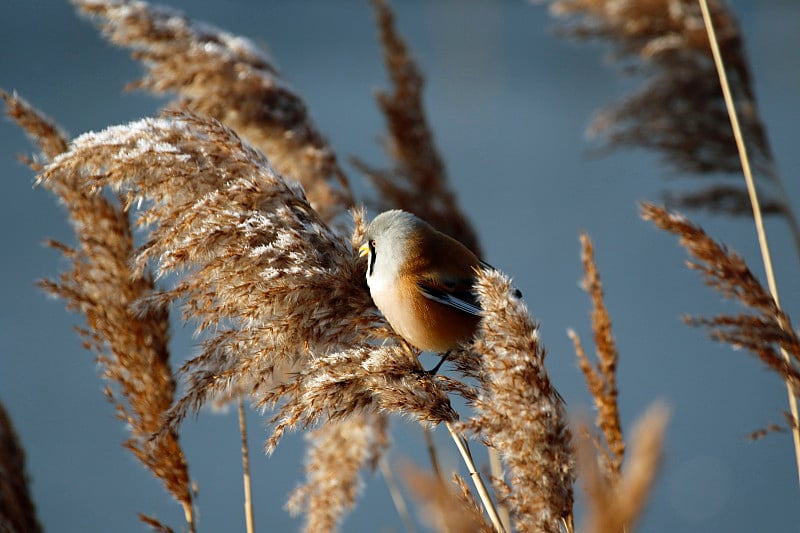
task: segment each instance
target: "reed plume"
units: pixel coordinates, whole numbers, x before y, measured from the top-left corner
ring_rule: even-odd
[[[306,469],[306,482],[295,489],[287,502],[287,508],[294,514],[305,513],[304,532],[336,531],[345,513],[355,506],[357,495],[364,487],[359,475],[361,470],[368,467],[374,470],[380,457],[388,446],[387,417],[373,413],[360,413],[340,421],[326,424],[305,435],[308,445]]]
[[[458,240],[480,256],[480,248],[476,233],[458,205],[456,197],[449,184],[445,167],[434,141],[432,132],[428,124],[422,100],[423,76],[402,38],[395,28],[393,14],[387,0],[373,0],[385,64],[392,83],[392,92],[378,91],[376,96],[379,107],[386,120],[388,132],[385,148],[394,165],[390,169],[381,170],[356,159],[354,164],[362,170],[379,192],[378,205],[381,210],[397,208],[412,212],[438,229]]]
[[[680,243],[694,260],[686,262],[689,268],[699,271],[703,277],[704,282],[726,298],[736,300],[751,312],[732,315],[724,314],[713,317],[686,317],[685,321],[690,325],[706,327],[711,338],[729,344],[736,349],[744,348],[760,359],[769,368],[779,374],[796,398],[800,393],[800,339],[792,324],[790,318],[776,303],[772,296],[752,273],[742,257],[716,242],[700,228],[681,215],[652,204],[642,204],[642,218],[653,222],[658,227],[679,237]],[[784,359],[779,349],[785,350],[789,357]],[[792,424],[796,427],[798,422],[793,419]]]
[[[41,170],[43,164],[67,149],[68,142],[66,133],[56,123],[17,94],[10,94],[0,89],[0,93],[5,103],[5,113],[12,120],[26,133],[32,142],[36,144],[39,149],[40,153],[34,157],[20,156],[20,159],[35,171]]]
[[[173,93],[179,97],[171,106],[216,118],[235,130],[241,136],[268,156],[271,164],[278,172],[297,180],[303,185],[310,203],[327,223],[355,205],[346,177],[334,153],[314,123],[303,100],[281,76],[272,59],[248,39],[230,34],[206,24],[192,21],[178,11],[131,0],[72,0],[78,11],[96,20],[106,38],[115,44],[131,49],[133,57],[143,63],[147,72],[142,79],[130,84],[128,88],[146,90],[156,94]]]
[[[497,448],[508,470],[509,486],[507,499],[516,529],[520,531],[560,531],[564,521],[569,520],[572,514],[574,473],[570,431],[567,425],[563,402],[553,386],[543,365],[546,351],[539,341],[538,330],[523,301],[513,295],[510,279],[497,271],[487,270],[479,273],[475,287],[481,307],[484,311],[473,349],[480,358],[483,370],[480,377],[478,398],[474,401],[475,417],[466,422],[467,427],[486,441],[488,445]]]
[[[610,0],[554,0],[550,10],[558,16],[570,19],[562,27],[562,33],[580,40],[599,40],[609,44],[613,51],[613,60],[621,65],[624,71],[644,78],[643,86],[617,103],[597,113],[589,132],[605,137],[605,148],[640,147],[658,152],[667,164],[682,174],[708,175],[704,185],[690,191],[668,192],[666,196],[671,203],[688,208],[703,208],[727,214],[750,215],[746,189],[740,185],[720,180],[720,174],[738,175],[740,168],[739,158],[724,103],[700,9],[695,0],[614,1]],[[753,83],[740,32],[734,14],[720,1],[711,1],[710,7],[744,133],[755,168],[761,178],[759,185],[770,209],[766,212],[784,215],[794,234],[800,246],[800,232],[779,178],[767,135],[760,117]]]
[[[364,281],[364,264],[359,261],[353,244],[332,231],[309,205],[299,185],[275,172],[261,153],[242,142],[232,130],[215,120],[182,111],[76,138],[70,150],[47,167],[39,179],[46,183],[65,178],[82,179],[89,190],[111,185],[127,198],[127,203],[145,203],[137,222],[152,225],[148,241],[135,258],[136,272],[154,260],[159,276],[174,272],[183,274],[175,286],[147,299],[144,304],[159,305],[181,300],[184,319],[196,322],[198,333],[210,334],[200,354],[182,367],[188,389],[170,411],[167,428],[174,428],[188,412],[195,411],[211,398],[231,390],[248,390],[255,403],[265,408],[282,402],[269,448],[274,447],[284,431],[299,424],[305,427],[368,409],[399,411],[431,423],[455,419],[445,392],[433,377],[419,371],[418,360],[396,345],[372,346],[370,340],[393,338],[374,307]],[[274,373],[301,362],[300,370],[277,384],[271,379]]]
[[[62,274],[55,280],[43,280],[39,285],[46,291],[65,300],[69,309],[80,312],[86,318],[86,326],[79,329],[86,348],[95,353],[103,370],[102,377],[111,384],[105,391],[108,398],[115,406],[118,418],[129,428],[130,437],[124,444],[148,470],[154,474],[182,507],[190,530],[194,531],[193,501],[187,464],[176,432],[170,430],[156,443],[149,438],[162,427],[162,418],[173,402],[175,385],[169,363],[168,332],[169,321],[168,308],[158,303],[142,307],[134,313],[132,304],[151,295],[155,289],[152,277],[147,269],[131,271],[131,260],[134,254],[133,237],[127,210],[106,197],[88,192],[79,173],[53,173],[46,180],[40,176],[40,182],[66,205],[79,246],[71,247],[55,241],[48,243],[72,262],[72,269]],[[34,138],[42,151],[41,162],[52,161],[48,168],[69,156],[62,153],[68,142],[55,124],[21,99],[4,93],[9,115]],[[153,525],[159,523],[155,518],[141,516],[143,520]],[[41,163],[34,163],[33,168],[42,169]]]
[[[612,333],[610,316],[604,302],[603,288],[594,258],[593,244],[588,235],[581,233],[580,238],[582,252],[581,256],[584,269],[583,287],[592,300],[591,324],[596,349],[597,363],[593,364],[588,357],[576,332],[569,329],[568,333],[574,344],[579,366],[584,375],[597,412],[595,425],[601,430],[602,437],[592,437],[592,441],[601,458],[602,472],[611,487],[616,486],[621,476],[621,469],[625,451],[625,445],[620,420],[616,374],[619,355],[615,340]]]
[[[28,487],[28,477],[25,470],[25,453],[14,428],[11,420],[4,407],[0,402],[0,531],[11,533],[37,533],[42,530],[38,521],[34,504],[31,499]]]
[[[585,490],[587,494],[588,514],[584,526],[579,530],[591,533],[622,533],[632,530],[642,513],[649,498],[662,458],[665,428],[668,418],[668,410],[664,405],[656,404],[648,409],[633,428],[631,445],[628,460],[620,478],[614,484],[610,484],[607,475],[598,465],[592,445],[585,439],[578,439],[578,460]]]
[[[483,519],[481,508],[472,496],[463,478],[454,474],[454,481],[455,487],[446,484],[436,475],[426,472],[411,465],[407,465],[403,470],[403,478],[410,491],[421,506],[423,518],[429,526],[443,533],[490,533],[494,531],[490,525]]]

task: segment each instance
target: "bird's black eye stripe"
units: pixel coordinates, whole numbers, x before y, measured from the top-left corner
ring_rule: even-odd
[[[369,252],[369,265],[368,270],[369,270],[368,274],[371,276],[374,270],[375,264],[376,253],[375,240],[371,240],[368,242]]]

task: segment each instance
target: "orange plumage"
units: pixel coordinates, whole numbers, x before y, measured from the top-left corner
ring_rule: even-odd
[[[473,336],[479,320],[480,309],[475,300],[472,290],[476,270],[483,264],[471,251],[457,241],[439,232],[410,213],[395,210],[383,213],[373,220],[366,232],[367,242],[361,248],[361,255],[369,255],[367,279],[373,299],[396,332],[411,344],[422,350],[445,353]]]

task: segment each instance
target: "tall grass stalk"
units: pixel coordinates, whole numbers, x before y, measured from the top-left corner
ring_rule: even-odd
[[[244,507],[247,533],[254,533],[255,531],[252,498],[248,439],[244,403],[243,397],[239,397],[237,403],[238,416],[241,438],[241,449],[242,457],[243,477]]]
[[[446,421],[446,426],[463,460],[467,467],[471,479],[477,491],[483,505],[496,531],[500,533],[507,533],[502,523],[485,485],[476,467],[470,451],[468,443],[464,437],[454,429],[454,425]]]
[[[770,293],[775,301],[776,306],[780,309],[780,304],[777,285],[772,265],[771,255],[764,226],[757,192],[750,165],[747,149],[739,122],[731,91],[710,13],[707,0],[698,0],[701,9],[724,99],[737,147],[752,209],[763,263]],[[798,422],[798,409],[797,400],[791,384],[787,379],[786,384],[790,409],[793,419],[792,430],[798,479],[800,484],[800,426]],[[790,355],[784,348],[780,347],[781,354],[788,365],[791,361]],[[781,327],[785,329],[789,326],[781,320]]]

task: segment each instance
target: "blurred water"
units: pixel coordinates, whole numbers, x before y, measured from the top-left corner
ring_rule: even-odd
[[[717,345],[679,323],[680,314],[734,311],[683,267],[684,254],[674,240],[637,219],[637,202],[684,183],[662,179],[670,173],[651,154],[621,153],[602,159],[587,159],[583,131],[593,112],[633,87],[604,62],[605,49],[556,40],[545,8],[521,2],[397,2],[398,20],[426,74],[428,112],[460,200],[480,234],[489,261],[513,275],[538,321],[554,380],[575,414],[590,413],[589,400],[564,329],[571,326],[589,340],[589,302],[579,288],[578,230],[592,235],[621,354],[619,379],[625,429],[657,398],[672,406],[664,468],[640,531],[800,531],[797,479],[789,435],[776,435],[754,444],[744,438],[750,431],[781,418],[786,401],[782,383],[748,356]],[[98,370],[70,328],[78,320],[33,287],[33,280],[58,273],[65,262],[39,244],[43,238],[72,239],[62,210],[44,190],[31,190],[32,176],[14,157],[30,150],[21,132],[9,123],[0,126],[0,160],[6,173],[0,220],[5,244],[0,313],[0,398],[10,411],[27,451],[34,498],[44,527],[52,531],[142,531],[136,512],[150,513],[177,527],[182,515],[154,480],[119,446],[126,434],[102,396]],[[376,138],[382,134],[382,120],[372,101],[372,91],[386,82],[367,2],[307,0],[291,2],[217,1],[173,2],[191,15],[267,45],[287,78],[306,99],[318,123],[343,159],[353,154],[377,164],[384,161]],[[75,134],[153,114],[159,102],[140,94],[120,94],[126,82],[135,79],[140,67],[104,42],[89,23],[76,17],[68,4],[57,1],[4,0],[0,12],[0,88],[16,90]],[[789,2],[737,3],[761,108],[792,201],[798,206],[796,128],[800,73],[794,51],[800,49],[800,4]],[[199,490],[200,531],[242,530],[240,463],[235,415],[204,414],[185,424],[183,440]],[[271,459],[256,453],[266,433],[264,418],[251,413],[256,523],[262,531],[296,530],[300,523],[281,509],[287,494],[302,477],[302,437],[288,436]],[[382,479],[368,477],[366,491],[343,531],[396,531],[401,528]],[[771,220],[768,224],[784,305],[791,315],[800,312],[800,280],[797,259],[784,226]],[[751,222],[696,215],[694,219],[745,256],[755,271],[762,272]],[[397,422],[392,456],[426,464],[423,439],[415,426]],[[181,359],[197,350],[189,329],[176,324],[174,358]],[[438,435],[445,463],[458,463],[446,435]],[[361,198],[371,194],[357,173],[348,169]]]

